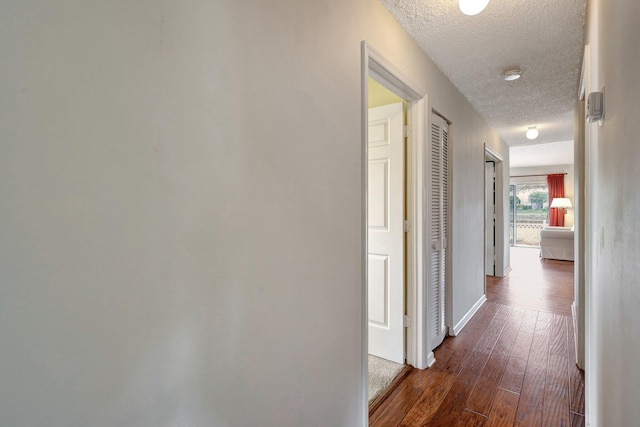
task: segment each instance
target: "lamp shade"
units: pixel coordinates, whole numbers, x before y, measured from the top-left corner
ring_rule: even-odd
[[[570,199],[566,198],[554,198],[552,201],[550,208],[571,208],[572,206]]]

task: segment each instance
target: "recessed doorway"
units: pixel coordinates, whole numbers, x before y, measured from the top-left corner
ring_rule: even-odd
[[[362,172],[363,238],[363,344],[362,349],[363,409],[366,414],[369,410],[369,366],[388,361],[397,364],[391,371],[409,372],[405,365],[423,369],[433,357],[432,352],[426,350],[423,303],[419,295],[424,295],[423,266],[423,202],[424,150],[422,142],[425,138],[426,106],[425,91],[421,90],[375,50],[363,42],[362,106],[363,110]],[[379,105],[369,104],[369,98],[375,98],[369,87],[383,88],[387,101]]]

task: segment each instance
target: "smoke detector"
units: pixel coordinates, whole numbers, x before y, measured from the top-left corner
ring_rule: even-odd
[[[517,68],[513,69],[507,70],[502,74],[503,79],[506,81],[512,81],[516,80],[520,78],[522,73],[522,70],[521,70]]]

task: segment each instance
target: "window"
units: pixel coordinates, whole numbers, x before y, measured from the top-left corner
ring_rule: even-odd
[[[548,188],[546,184],[536,183],[530,183],[528,184],[514,184],[510,185],[510,209],[509,213],[510,227],[510,242],[511,246],[527,246],[540,247],[540,232],[548,222],[549,213]]]

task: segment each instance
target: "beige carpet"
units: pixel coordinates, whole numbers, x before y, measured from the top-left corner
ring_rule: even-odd
[[[391,383],[396,376],[401,372],[405,365],[400,364],[370,355],[368,357],[368,400],[369,404],[385,390]]]

